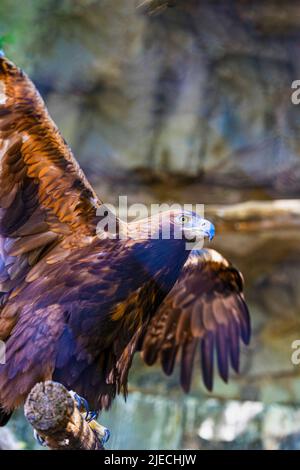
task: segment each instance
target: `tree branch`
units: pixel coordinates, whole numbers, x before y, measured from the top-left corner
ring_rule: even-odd
[[[51,449],[76,450],[102,450],[104,449],[100,439],[103,434],[103,428],[95,421],[88,423],[80,412],[72,396],[63,385],[56,382],[49,381],[36,384],[28,396],[24,408],[25,416],[41,438],[45,440],[45,444]]]

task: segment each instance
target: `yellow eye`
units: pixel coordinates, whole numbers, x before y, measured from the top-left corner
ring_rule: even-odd
[[[185,215],[181,215],[179,218],[180,223],[185,223],[189,222],[190,218],[189,217]]]

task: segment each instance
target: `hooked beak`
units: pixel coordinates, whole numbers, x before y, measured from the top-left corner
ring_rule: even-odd
[[[208,227],[204,232],[207,238],[208,236],[209,240],[210,241],[214,238],[215,234],[215,228],[213,224],[211,222],[207,221],[205,222],[207,222],[209,226]]]
[[[198,230],[197,230],[200,236],[201,236],[204,238],[208,238],[210,242],[214,238],[215,234],[215,228],[213,224],[209,221],[205,219],[203,219],[200,226],[198,226]]]
[[[197,239],[209,238],[210,242],[213,238],[215,234],[215,228],[213,224],[209,221],[205,219],[201,219],[199,222],[199,219],[195,225],[191,227],[185,228],[185,232],[192,234]]]

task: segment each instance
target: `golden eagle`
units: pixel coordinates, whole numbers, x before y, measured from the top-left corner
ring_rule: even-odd
[[[230,364],[236,372],[239,368],[240,340],[247,344],[250,337],[250,319],[243,295],[242,275],[218,253],[210,249],[187,251],[185,236],[186,232],[212,237],[213,225],[193,213],[175,211],[159,214],[154,221],[147,219],[128,227],[129,237],[123,239],[95,233],[98,221],[97,210],[101,204],[48,113],[42,99],[27,75],[2,55],[0,59],[0,242],[0,338],[6,344],[6,363],[0,366],[0,423],[5,424],[13,410],[21,404],[37,381],[57,380],[87,399],[93,409],[97,410],[109,407],[113,398],[120,393],[127,393],[128,372],[135,352],[139,351],[146,364],[160,362],[165,374],[171,374],[177,360],[180,364],[180,383],[185,392],[189,391],[195,357],[200,361],[204,383],[210,391],[213,385],[213,364],[215,350],[220,377],[227,382]],[[159,236],[141,238],[130,236],[135,232],[146,233],[150,222],[159,235],[167,219],[182,229],[183,237],[166,240]]]

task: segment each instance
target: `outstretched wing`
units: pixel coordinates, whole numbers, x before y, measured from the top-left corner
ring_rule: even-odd
[[[243,280],[240,272],[216,251],[209,249],[204,249],[191,253],[176,284],[165,299],[148,326],[141,348],[144,361],[150,366],[159,359],[164,371],[168,376],[172,373],[176,359],[180,354],[180,377],[181,385],[185,392],[189,392],[196,353],[200,358],[203,381],[208,390],[213,390],[213,375],[214,351],[216,350],[217,361],[219,373],[223,380],[227,383],[230,364],[237,373],[239,369],[240,339],[247,345],[250,339],[250,320],[248,310],[243,295]]]
[[[1,293],[9,291],[37,260],[46,247],[75,232],[80,232],[84,235],[95,234],[95,221],[96,209],[100,203],[46,109],[45,104],[30,79],[10,61],[1,55],[0,60],[0,289]]]
[[[25,283],[22,291],[17,292],[12,302],[8,302],[4,307],[0,319],[0,338],[6,342],[6,363],[0,366],[0,402],[7,411],[14,408],[24,400],[35,383],[50,379],[58,381],[86,398],[93,409],[107,408],[117,393],[126,393],[128,373],[137,342],[145,324],[144,314],[147,306],[147,314],[157,309],[163,295],[160,285],[147,268],[147,255],[152,260],[150,245],[140,242],[94,238],[90,244],[72,251],[68,257],[46,266],[39,277]],[[17,315],[19,320],[11,325]]]

